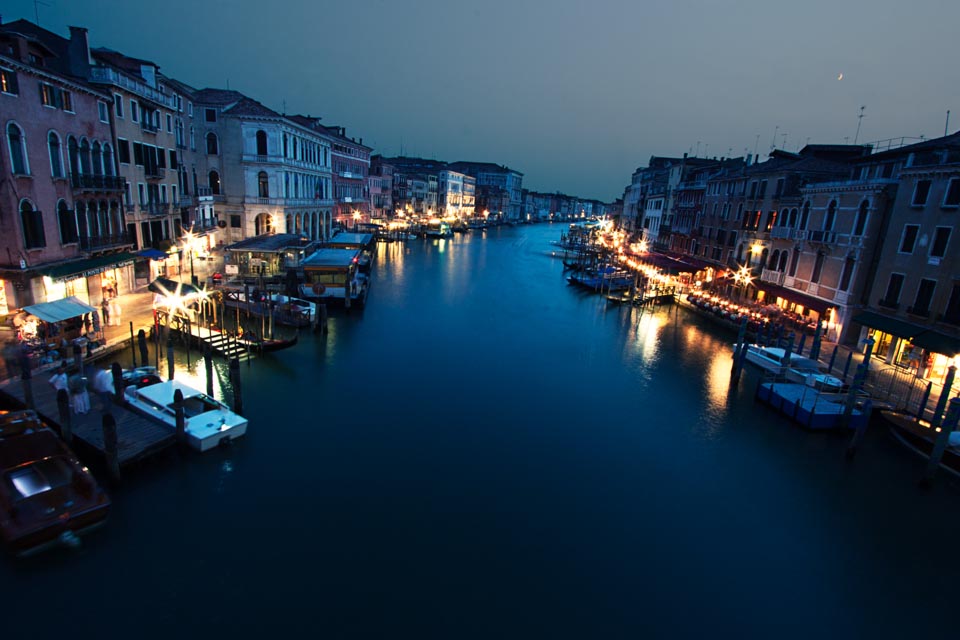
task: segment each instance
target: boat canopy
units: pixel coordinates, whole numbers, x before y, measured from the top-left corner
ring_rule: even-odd
[[[50,323],[58,322],[86,314],[96,310],[95,308],[81,301],[73,296],[59,300],[50,302],[41,303],[24,307],[24,311],[28,312],[43,321]]]

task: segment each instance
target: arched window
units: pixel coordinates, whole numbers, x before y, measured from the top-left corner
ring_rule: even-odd
[[[17,124],[10,122],[7,127],[8,147],[11,163],[11,170],[14,175],[29,175],[29,168],[25,144],[25,140],[21,129]]]
[[[29,200],[25,199],[20,202],[20,215],[25,247],[27,249],[42,248],[46,246],[41,212],[34,209],[33,205]]]
[[[268,155],[267,148],[267,134],[262,130],[258,130],[256,133],[256,147],[257,149],[256,154],[262,156]]]
[[[96,201],[90,201],[86,210],[86,225],[89,233],[89,237],[93,238],[101,235],[98,223],[98,206]]]
[[[264,198],[269,198],[269,182],[267,173],[263,171],[258,173],[258,189],[259,197]]]
[[[260,213],[255,218],[255,235],[259,235],[271,233],[273,232],[273,219],[270,213]]]
[[[110,221],[114,236],[122,236],[124,232],[123,221],[119,203],[113,200],[110,203]]]
[[[98,176],[103,174],[103,162],[100,142],[94,141],[92,148],[92,170],[93,174]]]
[[[79,151],[80,165],[81,173],[84,175],[91,175],[91,166],[90,147],[88,141],[85,139],[81,139]]]
[[[806,201],[803,205],[802,212],[799,225],[799,229],[803,230],[807,229],[807,225],[809,220],[810,202]]]
[[[864,199],[859,206],[853,229],[853,236],[861,236],[864,234],[869,208],[869,201]]]
[[[69,210],[65,201],[62,199],[57,202],[57,212],[61,244],[64,245],[78,242],[78,232],[74,212]]]
[[[777,266],[779,262],[779,254],[780,254],[779,250],[774,250],[771,255],[769,262],[767,266],[770,270],[776,270]]]
[[[838,287],[838,290],[843,291],[848,291],[852,277],[856,264],[856,262],[853,256],[848,255],[845,260]]]
[[[208,155],[218,155],[218,139],[215,133],[211,132],[206,135],[206,151]]]
[[[68,145],[68,158],[69,168],[71,175],[76,176],[80,175],[79,154],[78,144],[75,138],[71,136],[68,136],[67,147]]]
[[[217,171],[213,170],[209,172],[208,178],[209,182],[209,187],[213,195],[221,195],[221,184],[220,177]]]
[[[787,264],[788,253],[785,249],[781,254],[779,264],[777,268],[778,272],[785,272]]]
[[[75,208],[75,216],[78,232],[78,236],[81,238],[88,238],[90,235],[87,220],[87,213],[86,204],[82,201],[77,201],[74,206]]]
[[[101,200],[99,204],[98,217],[98,225],[101,236],[107,236],[112,234],[110,227],[109,210],[107,201]]]
[[[790,210],[789,217],[788,226],[791,228],[796,228],[797,223],[798,211],[797,207]]]
[[[828,206],[825,218],[823,224],[823,231],[832,231],[835,222],[837,206],[837,200],[831,200]]]
[[[112,148],[109,143],[104,143],[103,148],[103,158],[104,174],[108,176],[115,176],[114,165],[114,158]]]
[[[60,138],[56,133],[51,131],[48,135],[48,142],[51,170],[51,174],[53,178],[63,178],[64,176],[62,157],[61,142]]]
[[[825,253],[821,250],[817,252],[813,270],[811,277],[811,283],[819,283],[822,273],[825,260]]]

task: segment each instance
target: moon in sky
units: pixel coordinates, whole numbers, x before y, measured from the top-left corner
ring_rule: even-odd
[[[843,79],[843,73],[840,73],[837,78],[838,82],[839,81]]]

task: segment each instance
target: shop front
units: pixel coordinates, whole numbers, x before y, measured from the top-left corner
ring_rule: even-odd
[[[136,255],[124,253],[55,265],[41,271],[42,276],[39,280],[41,291],[34,291],[35,300],[54,301],[69,297],[75,297],[86,304],[97,306],[106,300],[135,291],[134,263]]]

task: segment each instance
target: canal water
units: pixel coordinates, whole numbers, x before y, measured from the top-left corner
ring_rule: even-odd
[[[0,560],[0,587],[7,631],[32,630],[32,637],[89,636],[160,637],[303,632],[308,637],[550,637],[607,638],[709,634],[760,636],[882,636],[909,629],[916,638],[955,626],[960,490],[944,476],[927,492],[915,486],[923,465],[882,430],[871,431],[854,462],[844,461],[847,435],[804,432],[752,400],[757,377],[749,369],[734,390],[729,387],[732,336],[679,308],[619,309],[566,284],[560,259],[549,255],[561,225],[538,225],[379,246],[367,308],[333,316],[328,337],[304,333],[295,348],[258,358],[242,370],[249,434],[229,447],[204,454],[172,451],[128,472],[123,485],[112,491],[113,509],[106,527],[84,539],[83,545],[23,560]],[[178,353],[178,377],[201,379],[197,363]]]

